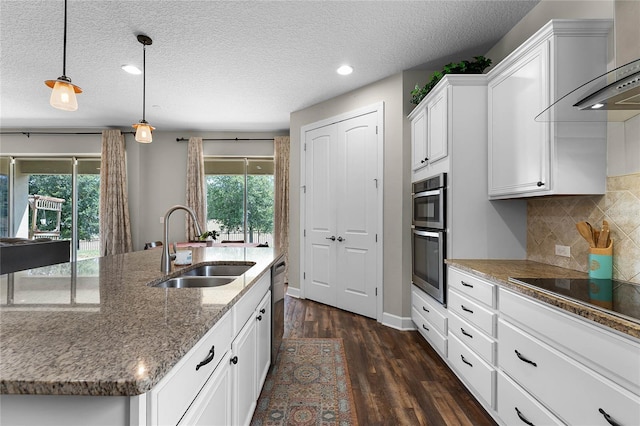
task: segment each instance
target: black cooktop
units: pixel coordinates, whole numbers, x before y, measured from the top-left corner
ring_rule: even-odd
[[[559,295],[588,305],[592,307],[635,322],[640,323],[640,284],[618,280],[600,279],[550,278],[519,278],[509,277],[511,281],[538,289],[555,295]]]

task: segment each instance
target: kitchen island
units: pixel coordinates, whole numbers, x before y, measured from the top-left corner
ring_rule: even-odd
[[[3,417],[12,403],[23,404],[46,402],[67,400],[84,401],[124,401],[124,411],[116,414],[123,417],[111,423],[128,424],[147,423],[145,411],[151,403],[146,397],[198,343],[223,319],[236,332],[244,324],[237,324],[234,308],[253,287],[267,276],[270,285],[270,268],[279,258],[271,248],[212,248],[193,248],[193,264],[165,274],[160,271],[161,250],[149,250],[55,265],[3,275],[0,280],[0,388]],[[254,265],[230,284],[213,288],[159,288],[150,286],[200,265],[217,263]],[[46,398],[35,399],[39,394]]]

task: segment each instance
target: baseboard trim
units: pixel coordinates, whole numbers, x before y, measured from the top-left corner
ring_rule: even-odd
[[[402,317],[395,315],[387,313],[383,313],[382,324],[389,327],[399,330],[404,331],[415,330],[415,326],[412,321],[411,317]]]
[[[301,289],[288,286],[287,289],[287,295],[299,299],[301,294],[300,290]]]

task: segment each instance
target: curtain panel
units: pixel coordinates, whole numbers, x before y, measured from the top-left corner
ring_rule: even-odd
[[[288,282],[288,260],[289,238],[289,180],[290,136],[280,136],[274,138],[275,169],[274,184],[275,197],[274,216],[274,244],[276,253],[284,253],[284,258],[286,263],[285,282]]]
[[[203,142],[201,137],[190,137],[188,145],[187,172],[186,195],[186,206],[191,208],[195,213],[203,232],[207,230],[206,221],[207,205],[204,161]],[[199,237],[194,226],[193,221],[189,215],[186,215],[185,232],[188,241],[195,240]]]
[[[119,130],[103,130],[102,135],[101,163],[100,178],[100,229],[101,255],[123,254],[132,251],[132,245],[128,201],[125,150],[125,139]]]

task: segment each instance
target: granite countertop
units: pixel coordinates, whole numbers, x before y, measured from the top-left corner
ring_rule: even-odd
[[[509,277],[552,278],[588,278],[587,274],[582,272],[526,260],[492,260],[472,259],[468,260],[448,259],[447,264],[480,276],[497,283],[502,286],[564,310],[632,337],[640,338],[640,323],[627,319],[569,298],[543,291],[527,285],[523,285],[509,280]]]
[[[167,277],[160,270],[161,248],[37,268],[0,276],[0,394],[88,395],[115,396],[137,395],[149,391],[204,335],[278,258],[272,248],[193,248],[193,264],[181,269],[189,269],[204,263],[237,263],[256,262],[254,266],[229,285],[213,288],[187,288],[171,289],[148,287],[149,283],[159,282]],[[180,275],[179,269],[168,276]]]

